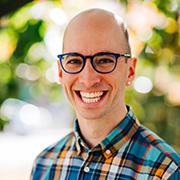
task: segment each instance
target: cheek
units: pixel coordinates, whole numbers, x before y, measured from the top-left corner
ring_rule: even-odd
[[[124,73],[120,73],[116,74],[116,76],[113,76],[115,77],[111,79],[111,83],[112,81],[111,85],[112,89],[111,94],[112,98],[116,101],[123,100],[125,91],[126,83],[126,74]]]
[[[71,82],[71,78],[68,78],[66,74],[63,74],[61,80],[61,84],[63,88],[67,95],[69,94],[70,88],[72,83]]]
[[[77,75],[73,75],[64,73],[62,75],[62,84],[63,88],[67,95],[69,99],[71,99],[73,95],[73,86],[75,85],[77,77],[75,76]]]
[[[73,83],[74,79],[73,81],[74,77],[73,79],[74,76],[70,74],[68,74],[64,72],[62,72],[62,76],[61,80],[62,84],[63,85],[68,87],[69,86]]]
[[[67,79],[68,80],[64,79],[63,82],[63,87],[67,94],[68,93],[71,91],[72,83],[71,81]]]
[[[67,82],[62,85],[63,87],[64,92],[66,97],[71,104],[73,104],[73,94],[71,86],[71,83],[67,81],[65,81]]]
[[[114,75],[112,76],[112,80],[111,80],[113,83],[115,87],[119,89],[120,87],[120,89],[125,87],[126,83],[127,75],[127,70],[125,69],[121,70],[123,69],[118,69]]]

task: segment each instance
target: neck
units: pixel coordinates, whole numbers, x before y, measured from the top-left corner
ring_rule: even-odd
[[[105,117],[94,119],[89,119],[81,117],[77,115],[79,125],[81,133],[85,141],[90,148],[94,147],[95,146],[101,142],[123,119],[126,116],[127,112],[125,105],[120,109],[121,110],[111,113],[111,115],[110,116],[106,115]]]

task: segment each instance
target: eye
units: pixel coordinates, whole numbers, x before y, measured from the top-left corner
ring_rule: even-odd
[[[82,64],[82,60],[81,59],[73,58],[74,59],[70,59],[66,61],[66,64],[73,64],[78,65]]]
[[[102,59],[98,59],[96,62],[97,65],[109,64],[114,63],[114,60],[109,58],[100,58]]]

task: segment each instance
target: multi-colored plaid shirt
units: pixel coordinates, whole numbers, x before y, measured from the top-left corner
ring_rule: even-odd
[[[168,179],[173,180],[180,180],[180,157],[172,148],[156,135],[148,129],[142,126],[135,117],[129,108],[127,115],[109,135],[98,145],[91,149],[88,147],[81,137],[77,119],[74,124],[74,131],[55,144],[46,149],[37,157],[31,175],[31,179],[36,180],[79,180],[128,180],[157,180],[161,179],[164,180]]]

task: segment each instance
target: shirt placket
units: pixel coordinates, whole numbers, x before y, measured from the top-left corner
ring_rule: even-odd
[[[90,160],[92,157],[92,153],[90,152],[86,152],[83,156],[83,162],[79,170],[79,173],[77,177],[77,180],[84,180],[85,175],[86,176],[89,176],[89,179],[91,175],[89,174],[91,174],[90,171],[91,171],[90,166],[91,161]]]

